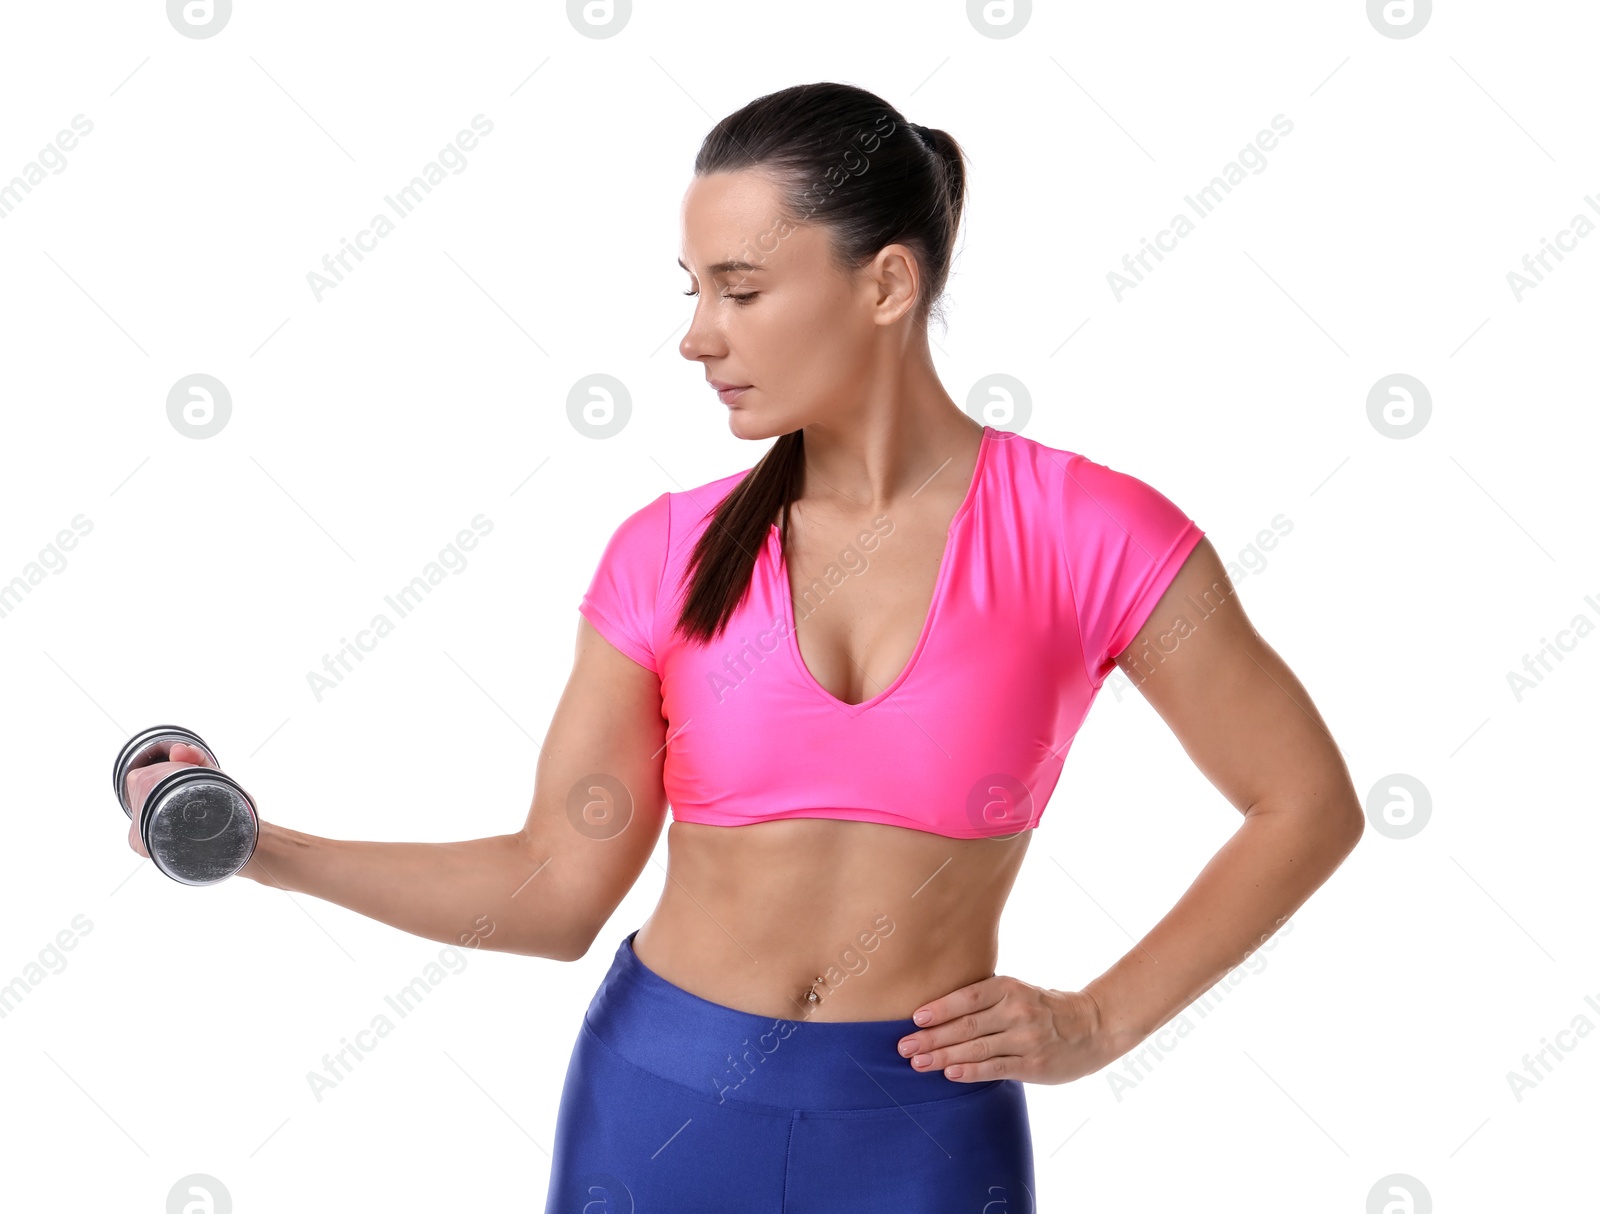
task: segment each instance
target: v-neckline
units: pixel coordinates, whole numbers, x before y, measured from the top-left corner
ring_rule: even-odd
[[[993,435],[992,427],[984,424],[969,486],[947,529],[945,546],[941,555],[931,598],[917,641],[910,656],[901,671],[876,695],[853,705],[842,700],[822,686],[805,663],[798,644],[789,566],[781,542],[778,523],[771,524],[768,535],[769,546],[775,543],[776,553],[771,567],[776,571],[778,592],[783,604],[788,650],[800,678],[833,707],[849,716],[856,716],[887,700],[910,676],[929,640],[932,626],[942,600],[949,575],[950,557],[956,528],[969,513],[976,497]]]

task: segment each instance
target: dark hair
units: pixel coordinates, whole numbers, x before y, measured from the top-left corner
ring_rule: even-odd
[[[693,164],[696,176],[758,168],[779,182],[785,222],[818,224],[828,228],[835,261],[846,273],[862,267],[889,243],[902,243],[914,250],[921,268],[919,296],[912,315],[925,326],[945,288],[966,191],[963,151],[948,133],[911,124],[885,100],[856,86],[827,82],[796,86],[762,96],[721,120],[706,136]],[[775,519],[780,525],[780,541],[787,547],[790,511],[803,469],[803,430],[783,435],[716,508],[687,563],[690,586],[676,627],[688,638],[709,642],[722,631],[747,591],[754,564]],[[787,234],[777,227],[755,239],[763,249],[774,234]]]

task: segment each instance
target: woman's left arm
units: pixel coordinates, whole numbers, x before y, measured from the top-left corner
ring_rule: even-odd
[[[1038,988],[1004,975],[986,979],[925,1004],[926,1026],[907,1037],[918,1069],[944,1068],[948,1077],[969,1083],[1004,1077],[1044,1083],[1060,1083],[1094,1072],[1138,1045],[1258,948],[1336,869],[1363,835],[1364,812],[1342,756],[1301,682],[1249,623],[1212,543],[1202,538],[1118,663],[1172,730],[1201,772],[1245,818],[1171,909],[1135,947],[1080,992]]]
[[[1364,833],[1364,812],[1340,750],[1300,681],[1250,623],[1213,547],[1204,539],[1192,553],[1118,664],[1172,730],[1200,771],[1245,818],[1164,918],[1130,952],[1084,989],[1099,1007],[1099,1035],[1111,1060],[1130,1050],[1196,999],[1270,937],[1342,863]]]

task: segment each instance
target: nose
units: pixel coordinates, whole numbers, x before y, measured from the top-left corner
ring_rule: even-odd
[[[710,309],[702,307],[704,299],[696,301],[696,307],[688,328],[679,344],[680,355],[688,360],[695,361],[712,357],[725,357],[727,352],[726,343],[721,333],[711,318]]]

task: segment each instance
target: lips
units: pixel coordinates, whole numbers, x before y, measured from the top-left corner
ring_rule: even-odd
[[[712,379],[708,381],[725,405],[732,405],[743,393],[749,389],[750,385],[736,385]]]

